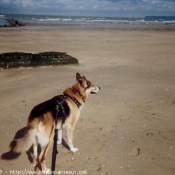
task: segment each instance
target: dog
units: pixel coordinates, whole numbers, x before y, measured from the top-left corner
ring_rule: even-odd
[[[45,160],[46,158],[46,154],[53,142],[55,126],[56,127],[58,130],[57,144],[62,144],[62,130],[64,126],[67,130],[68,144],[70,151],[74,152],[78,151],[78,148],[75,148],[73,144],[73,139],[74,129],[78,119],[79,119],[80,113],[84,106],[86,100],[89,94],[97,94],[100,89],[100,87],[93,85],[91,81],[87,80],[85,76],[82,76],[78,73],[76,73],[76,83],[71,87],[66,89],[63,93],[65,95],[59,95],[34,107],[31,112],[28,118],[25,134],[22,138],[13,140],[10,144],[10,147],[13,152],[19,153],[27,151],[33,146],[33,161],[30,166],[36,166],[40,164],[43,172],[47,172],[51,170],[47,168]],[[63,113],[60,113],[58,118],[57,127],[55,124],[54,114],[55,106],[54,101],[62,99],[66,96],[65,101],[63,105],[65,114],[64,116]],[[40,145],[41,151],[38,157],[38,145]]]

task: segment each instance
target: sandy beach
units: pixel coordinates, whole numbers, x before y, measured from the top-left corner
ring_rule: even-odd
[[[21,154],[18,158],[13,158],[11,153],[9,153],[9,144],[17,134],[21,133],[26,124],[28,115],[34,106],[57,95],[61,94],[67,87],[71,87],[75,80],[75,74],[78,72],[94,83],[102,88],[98,95],[89,96],[75,129],[74,145],[79,148],[79,152],[73,154],[62,145],[58,145],[59,153],[56,168],[57,171],[67,171],[86,172],[90,175],[174,175],[175,171],[175,122],[174,118],[175,110],[175,83],[174,79],[175,71],[175,28],[170,26],[158,27],[93,27],[55,26],[51,27],[43,26],[28,26],[19,28],[0,28],[0,53],[11,52],[30,52],[34,53],[50,51],[65,52],[79,60],[79,66],[59,66],[39,68],[2,70],[0,72],[0,109],[1,113],[0,120],[0,151],[1,155],[0,166],[0,171],[3,174],[12,174],[12,170],[23,171],[28,170],[33,171],[34,169],[30,165],[30,159],[26,153]],[[50,149],[46,160],[49,167],[51,167],[51,161],[52,149]],[[66,133],[64,132],[63,138],[67,141]]]

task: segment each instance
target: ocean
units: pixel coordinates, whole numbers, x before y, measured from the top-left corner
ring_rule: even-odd
[[[0,26],[1,26],[7,25],[7,21],[3,18],[5,17],[1,17],[0,15]]]
[[[117,26],[136,25],[163,25],[161,26],[168,25],[175,25],[175,17],[153,16],[150,16],[142,18],[132,18],[108,17],[94,17],[74,16],[64,16],[54,15],[56,16],[50,15],[28,15],[22,14],[24,15],[19,14],[15,14],[11,15],[12,14],[8,14],[4,16],[7,18],[13,18],[21,22],[34,23],[42,25],[68,25],[87,26]]]

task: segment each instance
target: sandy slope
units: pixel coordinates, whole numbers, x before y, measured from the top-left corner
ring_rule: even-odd
[[[75,171],[87,171],[87,175],[117,175],[141,175],[174,175],[175,169],[175,122],[174,118],[175,110],[175,85],[174,81],[175,69],[174,49],[175,43],[175,31],[147,29],[147,30],[137,28],[133,30],[129,29],[113,28],[42,27],[23,27],[25,28],[5,29],[0,29],[0,52],[20,51],[36,53],[46,51],[63,51],[77,58],[80,62],[80,66],[70,66],[52,67],[31,69],[9,70],[0,72],[0,109],[1,113],[0,120],[0,151],[2,156],[8,159],[12,158],[12,154],[8,153],[9,149],[8,146],[18,130],[18,135],[22,133],[19,130],[25,127],[27,117],[31,109],[39,103],[51,98],[56,95],[62,93],[64,89],[72,85],[75,80],[75,73],[79,72],[84,75],[102,88],[98,95],[89,97],[84,108],[80,119],[77,123],[74,140],[75,146],[79,148],[79,152],[74,154],[62,146],[59,146],[60,155],[57,158],[57,163],[56,170]],[[0,169],[5,174],[10,174],[10,170],[19,170],[17,171],[29,170],[33,171],[27,155],[24,153],[16,159],[8,160],[0,159]],[[49,150],[47,157],[48,166],[50,167],[52,150]],[[65,132],[64,139],[67,139]]]

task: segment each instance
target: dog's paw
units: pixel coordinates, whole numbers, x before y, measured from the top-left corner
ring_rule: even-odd
[[[61,139],[57,141],[57,144],[62,144],[62,139]]]
[[[48,168],[44,170],[42,170],[43,175],[44,174],[50,174],[51,170]]]
[[[78,150],[78,148],[74,148],[74,147],[70,149],[72,152],[77,152]]]
[[[36,162],[34,162],[30,164],[33,168],[34,167],[38,165],[38,163]]]

